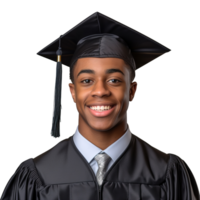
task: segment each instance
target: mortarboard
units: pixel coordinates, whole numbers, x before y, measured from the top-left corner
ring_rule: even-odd
[[[74,64],[79,58],[86,57],[116,57],[121,58],[124,60],[135,70],[143,66],[166,52],[171,50],[155,41],[131,28],[125,25],[98,12],[96,12],[88,17],[64,34],[37,53],[39,55],[54,61],[57,62],[56,74],[54,108],[53,125],[52,123],[51,135],[55,137],[60,137],[59,123],[60,125],[61,103],[61,93],[62,71],[62,64],[72,68]]]

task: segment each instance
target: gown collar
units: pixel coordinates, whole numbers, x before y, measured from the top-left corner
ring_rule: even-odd
[[[92,160],[98,153],[103,152],[104,152],[111,157],[111,159],[115,162],[128,145],[130,143],[131,137],[131,133],[128,125],[127,124],[127,129],[125,133],[117,140],[109,146],[104,150],[103,150],[96,146],[88,140],[79,132],[78,127],[77,128],[75,133],[73,136],[73,140],[76,146],[79,151],[84,156],[88,163],[90,163]]]

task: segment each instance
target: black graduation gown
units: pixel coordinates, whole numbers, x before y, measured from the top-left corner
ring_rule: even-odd
[[[200,200],[199,191],[195,179],[191,171],[185,162],[180,158],[173,154],[166,154],[151,146],[143,140],[132,134],[131,141],[126,149],[106,173],[104,181],[101,187],[98,186],[94,172],[83,156],[75,146],[72,136],[60,142],[54,147],[33,159],[32,158],[22,162],[5,187],[1,200],[101,200],[188,200]]]

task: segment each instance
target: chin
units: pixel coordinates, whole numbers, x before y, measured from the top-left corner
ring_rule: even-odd
[[[104,132],[108,131],[114,127],[114,126],[115,125],[111,124],[106,123],[108,124],[104,123],[105,124],[100,123],[96,122],[98,123],[92,123],[90,126],[91,128],[97,131],[101,131]]]

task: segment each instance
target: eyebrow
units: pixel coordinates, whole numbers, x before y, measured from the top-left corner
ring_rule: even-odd
[[[118,69],[112,68],[113,69],[108,69],[106,70],[106,74],[110,74],[113,73],[118,72],[124,75],[124,73],[122,71]],[[80,74],[84,73],[95,74],[95,71],[93,70],[87,69],[83,69],[85,70],[82,70],[78,73],[77,78]]]

